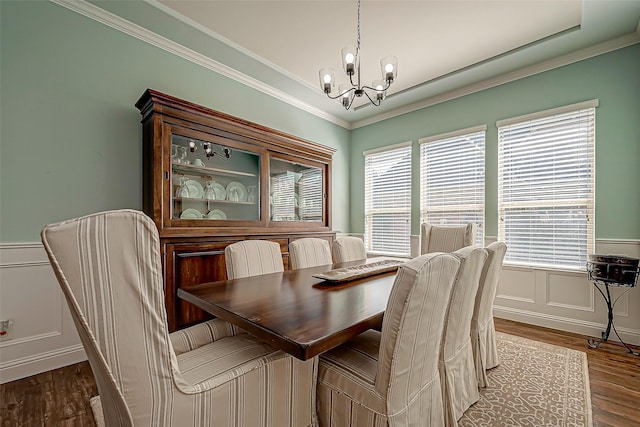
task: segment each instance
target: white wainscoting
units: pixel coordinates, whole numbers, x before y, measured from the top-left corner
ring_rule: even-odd
[[[43,247],[40,243],[27,243],[23,244],[0,244],[0,319],[12,321],[12,339],[0,341],[0,383],[4,383],[78,362],[87,359],[78,336],[65,300],[58,284]]]
[[[546,269],[524,268],[504,265],[494,305],[494,315],[497,317],[597,337],[601,335],[607,323],[607,307],[600,293],[588,282],[586,273]],[[614,311],[614,324],[622,339],[629,344],[640,345],[640,287],[630,288],[610,287],[613,300],[626,291],[616,303]],[[597,239],[596,244],[596,254],[617,254],[640,258],[640,240],[613,240]],[[608,338],[618,340],[613,330]],[[485,243],[489,243],[497,239],[486,237]]]
[[[0,342],[0,384],[82,361],[86,358],[67,306],[41,244],[37,243],[0,244],[0,319],[9,319],[13,321],[12,339]],[[586,273],[509,267],[504,266],[495,302],[494,315],[498,317],[598,337],[606,325],[607,309],[601,296],[586,279]],[[640,345],[640,287],[635,287],[619,299],[615,311],[615,324],[624,341],[630,344]],[[604,254],[621,254],[640,258],[640,241],[608,240],[597,240],[596,252]],[[418,248],[419,236],[412,236],[412,249]],[[614,298],[627,288],[613,288]],[[486,244],[496,239],[488,237]]]

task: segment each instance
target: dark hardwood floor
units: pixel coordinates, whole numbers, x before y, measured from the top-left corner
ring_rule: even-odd
[[[91,370],[87,362],[84,362],[16,381],[0,385],[0,418],[2,427],[63,426],[95,426],[88,399],[98,393]],[[623,427],[640,426],[640,357],[628,354],[588,348],[585,336],[500,319],[496,319],[496,329],[506,333],[583,351],[587,353],[589,368],[594,423],[594,427]],[[620,347],[613,346],[614,351]]]
[[[89,402],[90,397],[97,395],[97,389],[94,378],[88,362],[83,362],[0,385],[0,418],[2,427],[35,427],[72,426],[82,427],[95,425]]]

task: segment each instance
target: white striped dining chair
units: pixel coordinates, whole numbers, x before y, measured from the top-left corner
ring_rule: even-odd
[[[361,238],[353,236],[345,236],[335,239],[332,245],[332,255],[334,263],[340,263],[361,260],[365,260],[367,256],[363,240]]]
[[[318,416],[321,426],[407,426],[420,425],[436,427],[444,425],[444,411],[438,363],[446,311],[460,262],[454,255],[441,253],[421,255],[400,266],[386,308],[381,331],[369,330],[340,346],[321,355],[318,378]]]
[[[443,341],[439,365],[445,412],[445,425],[449,427],[455,427],[466,410],[480,398],[470,334],[471,322],[481,273],[488,255],[486,249],[475,246],[468,246],[452,253],[461,263],[456,280],[454,284],[445,321]]]
[[[315,423],[317,359],[302,362],[245,333],[238,334],[237,327],[217,318],[169,335],[164,302],[158,231],[153,221],[141,212],[122,210],[100,213],[46,226],[41,234],[43,244],[66,299],[96,380],[104,419],[103,426],[194,426],[212,425],[255,426],[309,426]]]
[[[471,325],[471,337],[478,383],[480,387],[487,387],[488,381],[486,370],[498,366],[499,360],[497,349],[493,313],[494,300],[507,247],[504,242],[498,241],[486,246],[488,256],[481,275],[479,288],[476,296]]]
[[[438,226],[426,223],[421,223],[421,254],[437,252],[453,252],[467,246],[473,245],[476,237],[477,228],[475,223],[471,223],[461,226]]]
[[[289,244],[289,252],[292,269],[297,269],[325,265],[333,264],[330,246],[327,240],[319,238],[302,238],[294,241]]]
[[[244,240],[228,245],[225,249],[225,258],[226,270],[228,279],[234,279],[266,274],[275,273],[284,271],[282,253],[279,244],[275,242],[264,240]]]

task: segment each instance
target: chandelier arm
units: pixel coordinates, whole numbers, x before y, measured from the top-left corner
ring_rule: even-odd
[[[325,94],[331,99],[337,99],[341,97],[346,93],[348,93],[356,90],[356,88],[354,86],[346,91],[338,94],[339,95],[333,96],[332,97],[329,93]]]
[[[351,75],[349,75],[350,83],[351,84],[353,88],[359,88],[359,85],[356,85],[353,81],[353,74]],[[358,70],[358,80],[359,78],[359,68]]]
[[[363,89],[369,89],[374,91],[378,91],[378,89],[368,86],[365,85],[365,86],[360,87]],[[381,91],[385,91],[390,87],[392,82],[391,81],[387,81],[387,86],[380,90]]]
[[[350,109],[354,101],[356,96],[355,95],[355,91],[354,93],[351,97],[351,99],[348,106],[346,107],[345,107],[347,111]]]
[[[379,99],[378,102],[374,101],[365,90],[364,93],[372,104],[375,106],[379,106],[381,103],[381,101]]]

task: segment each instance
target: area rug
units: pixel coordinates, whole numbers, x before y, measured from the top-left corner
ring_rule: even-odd
[[[497,333],[497,343],[500,365],[488,372],[489,386],[481,391],[481,399],[467,411],[459,422],[460,427],[479,426],[537,426],[578,426],[593,427],[588,367],[586,353],[502,333]]]

